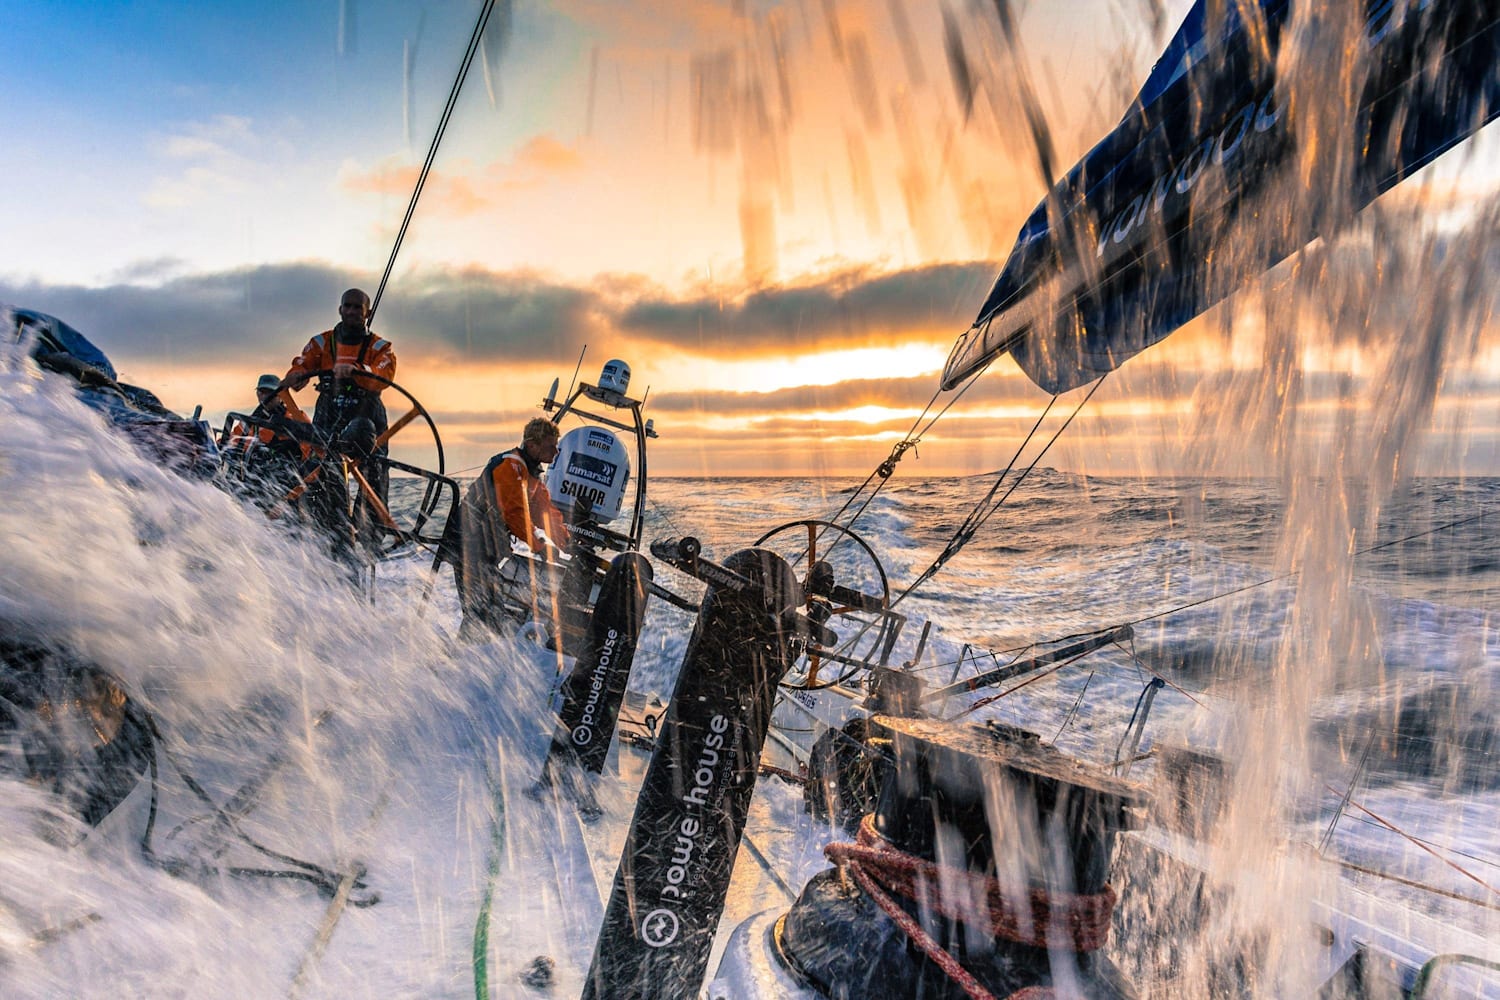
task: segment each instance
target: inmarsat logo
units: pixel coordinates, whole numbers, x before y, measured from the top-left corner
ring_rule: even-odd
[[[643,920],[640,927],[641,939],[648,946],[654,948],[662,948],[672,943],[678,936],[680,929],[679,919],[673,911],[665,908],[658,908],[649,912]]]

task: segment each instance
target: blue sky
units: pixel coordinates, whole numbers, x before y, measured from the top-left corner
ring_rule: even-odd
[[[145,275],[155,268],[196,270],[302,257],[376,266],[389,243],[374,239],[376,211],[350,212],[332,192],[340,166],[425,150],[472,24],[475,5],[468,3],[347,3],[42,3],[6,5],[0,23],[5,38],[25,39],[25,58],[7,61],[6,143],[0,157],[11,194],[6,199],[13,235],[3,255],[5,269],[52,279],[99,280],[118,274]],[[527,125],[524,105],[486,123],[490,130],[523,135]],[[487,101],[478,72],[465,90],[464,125]],[[463,149],[461,127],[447,153]],[[409,91],[411,144],[406,142]]]

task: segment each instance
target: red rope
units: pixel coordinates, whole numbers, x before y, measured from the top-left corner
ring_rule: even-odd
[[[1116,896],[1108,884],[1100,893],[1089,895],[1051,893],[1041,889],[1030,889],[1025,907],[1015,907],[1007,900],[996,879],[921,859],[892,847],[874,828],[873,815],[866,815],[861,822],[856,843],[836,843],[825,846],[825,855],[848,872],[884,913],[936,964],[975,1000],[994,1000],[993,996],[892,898],[891,893],[921,903],[945,918],[974,926],[976,922],[970,900],[983,899],[989,918],[989,929],[996,937],[1035,947],[1058,947],[1057,932],[1061,932],[1067,946],[1078,952],[1098,950],[1106,941]],[[1013,994],[1011,1000],[1042,1000],[1052,994],[1049,988],[1029,987]],[[932,894],[932,886],[954,887],[954,891]]]
[[[1437,851],[1409,833],[1404,831],[1358,802],[1350,798],[1347,803],[1369,816],[1383,826],[1400,836],[1443,863],[1496,895],[1500,897],[1500,890]],[[1324,788],[1336,795],[1344,795],[1336,789],[1325,783]]]

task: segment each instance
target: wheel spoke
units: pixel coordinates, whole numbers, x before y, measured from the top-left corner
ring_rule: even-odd
[[[414,407],[387,428],[387,430],[378,436],[375,443],[377,448],[384,446],[391,438],[420,415],[420,410]]]
[[[348,466],[348,473],[356,480],[366,504],[375,512],[382,526],[399,534],[404,534],[394,520],[387,507],[381,500],[360,469],[357,463],[350,462]]]

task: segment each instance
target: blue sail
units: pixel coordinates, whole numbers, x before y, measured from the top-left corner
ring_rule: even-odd
[[[1347,143],[1347,188],[1337,191],[1298,190],[1296,128],[1277,58],[1295,12],[1292,0],[1198,0],[1119,124],[1061,179],[1023,225],[1011,254],[970,329],[959,338],[943,371],[942,387],[949,390],[1007,350],[1031,380],[1054,394],[1083,385],[1159,341],[1255,275],[1280,261],[1484,126],[1500,112],[1500,0],[1365,0],[1362,36],[1352,62],[1359,77]],[[1271,224],[1265,220],[1290,192],[1304,207]],[[1346,215],[1316,210],[1322,203],[1342,205]]]

